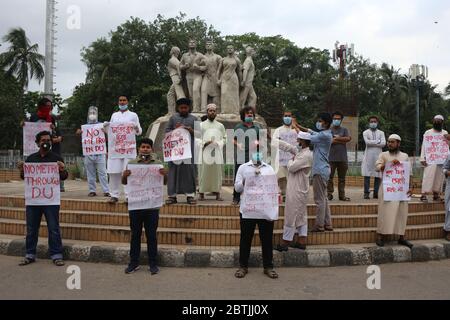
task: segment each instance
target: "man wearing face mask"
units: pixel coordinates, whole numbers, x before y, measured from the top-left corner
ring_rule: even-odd
[[[93,197],[97,196],[96,191],[96,179],[97,173],[105,197],[110,197],[109,191],[108,180],[106,170],[106,154],[101,154],[97,155],[89,155],[84,157],[84,164],[87,176],[88,184],[89,188],[89,192],[88,196]],[[98,110],[95,106],[90,106],[88,112],[87,125],[99,124],[98,117]],[[82,130],[78,129],[76,133],[78,135],[82,135]]]
[[[332,121],[332,116],[328,113],[322,113],[318,115],[318,119],[316,123],[316,131],[304,127],[298,124],[294,125],[300,130],[311,134],[311,143],[314,147],[312,172],[313,180],[314,200],[317,206],[317,211],[315,225],[311,232],[318,232],[333,231],[330,208],[326,192],[327,190],[327,185],[331,173],[329,161],[329,153],[333,137],[330,129]]]
[[[290,137],[294,137],[296,140],[297,132],[293,126],[293,114],[289,111],[285,111],[283,115],[283,125],[274,131],[271,146],[272,148],[273,166],[278,178],[278,182],[282,196],[285,198],[286,194],[287,179],[288,175],[287,162],[288,161],[280,163],[281,159],[281,152],[285,152],[278,147],[280,140],[286,142]],[[292,142],[288,142],[292,145]]]
[[[422,192],[421,201],[426,202],[428,201],[427,194],[433,193],[433,201],[442,201],[440,195],[442,191],[444,179],[443,170],[443,164],[434,164],[432,165],[428,163],[425,151],[425,140],[427,136],[434,135],[438,134],[443,136],[443,140],[448,134],[447,130],[443,130],[444,118],[442,115],[436,115],[433,120],[433,128],[425,132],[422,146],[420,159],[421,163],[424,167],[423,179],[422,184]]]
[[[330,151],[329,162],[330,160],[331,174],[327,188],[329,200],[333,200],[334,186],[333,179],[337,170],[338,180],[338,186],[339,200],[344,201],[351,201],[345,194],[345,188],[346,176],[348,168],[348,160],[346,143],[350,143],[351,139],[347,128],[342,127],[342,122],[344,118],[343,114],[340,112],[335,112],[332,116],[332,126],[331,131],[333,135],[333,142]]]
[[[26,206],[26,256],[19,266],[24,266],[35,262],[39,231],[42,215],[44,213],[47,225],[49,242],[49,251],[54,264],[57,266],[64,266],[63,257],[63,250],[59,222],[59,217],[60,205],[49,205],[47,206]],[[57,163],[59,167],[59,172],[60,180],[64,180],[68,178],[68,173],[65,167],[63,159],[57,154],[51,151],[52,141],[50,132],[44,131],[36,134],[36,142],[39,147],[39,151],[31,155],[26,159],[26,163]],[[24,179],[24,162],[19,162],[18,166],[22,179]]]
[[[234,127],[234,138],[233,142],[235,146],[234,151],[235,173],[235,179],[240,166],[244,163],[250,162],[250,155],[255,152],[259,143],[259,132],[261,129],[259,125],[254,122],[255,116],[255,112],[253,107],[247,106],[240,111],[240,115],[242,122]],[[233,195],[233,205],[239,205],[240,201],[240,193],[234,190]]]
[[[129,159],[125,158],[118,159],[114,159],[108,158],[107,167],[110,180],[110,186],[109,186],[111,197],[108,203],[114,204],[118,202],[120,194],[122,172],[126,169]],[[111,118],[110,123],[133,123],[135,127],[136,136],[140,136],[142,133],[142,129],[140,125],[139,118],[137,114],[133,112],[129,111],[128,101],[128,97],[124,95],[119,97],[119,111],[114,113]],[[108,122],[103,123],[106,129],[109,125]]]
[[[369,129],[363,132],[363,137],[366,145],[366,149],[364,155],[362,163],[362,175],[364,178],[364,199],[370,199],[370,181],[371,177],[374,177],[374,187],[373,198],[378,200],[378,195],[381,179],[381,174],[378,172],[376,170],[375,164],[382,150],[386,145],[386,140],[384,132],[378,129],[379,121],[378,117],[372,115],[369,119]]]

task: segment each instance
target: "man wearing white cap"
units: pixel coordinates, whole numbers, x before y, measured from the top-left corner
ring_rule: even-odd
[[[199,180],[199,201],[205,200],[204,193],[213,193],[216,197],[216,201],[223,201],[220,194],[222,185],[223,155],[223,147],[226,142],[226,133],[224,125],[216,120],[217,112],[217,107],[214,103],[207,106],[207,120],[201,123],[201,148],[202,164],[200,165]]]
[[[408,201],[384,201],[383,187],[382,189],[378,208],[377,231],[377,239],[376,244],[382,248],[384,245],[384,237],[387,235],[396,235],[400,236],[398,242],[400,244],[412,248],[413,246],[410,242],[405,239],[405,233],[407,224],[408,210]],[[393,134],[388,138],[388,151],[381,153],[376,163],[376,171],[383,173],[387,164],[392,161],[393,165],[409,161],[409,157],[406,153],[400,152],[401,139],[399,135]],[[408,195],[412,193],[411,188],[409,188]]]
[[[281,252],[288,251],[288,246],[293,240],[296,233],[298,234],[298,242],[294,244],[294,248],[305,250],[308,229],[307,212],[307,206],[308,194],[310,186],[309,180],[313,161],[313,154],[310,149],[311,139],[311,134],[304,132],[298,132],[298,140],[299,146],[295,146],[283,141],[279,141],[279,149],[292,154],[293,159],[288,162],[287,168],[288,174],[286,198],[286,202],[284,214],[285,216],[282,242],[275,249]]]
[[[443,164],[448,153],[448,145],[447,147],[445,156],[436,161],[436,160],[431,159],[430,154],[427,152],[426,143],[435,143],[441,140],[447,141],[445,137],[448,133],[446,130],[443,130],[444,118],[441,114],[434,117],[433,124],[433,129],[426,131],[423,137],[423,141],[420,158],[421,164],[425,167],[424,170],[422,185],[422,194],[421,201],[425,202],[428,201],[427,194],[433,193],[433,201],[441,201],[440,195],[442,191],[444,179],[443,171]]]

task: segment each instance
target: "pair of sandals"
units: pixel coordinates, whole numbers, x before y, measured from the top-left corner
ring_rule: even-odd
[[[177,198],[173,197],[169,197],[167,201],[166,199],[166,205],[173,205],[178,203]],[[194,197],[187,197],[187,203],[190,205],[196,205],[197,203],[197,202]]]
[[[264,269],[264,274],[268,276],[271,279],[278,279],[279,276],[278,276],[277,272],[273,269],[266,268],[268,269]],[[240,268],[236,271],[235,276],[236,278],[241,279],[245,277],[248,273],[248,268]]]
[[[19,262],[19,266],[25,266],[36,262],[36,260],[31,258],[25,257],[20,264]],[[63,260],[61,259],[54,259],[53,262],[54,265],[59,266],[64,266],[65,264]]]

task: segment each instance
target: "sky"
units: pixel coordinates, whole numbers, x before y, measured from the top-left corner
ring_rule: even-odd
[[[70,97],[75,86],[85,81],[86,67],[81,61],[80,50],[100,37],[107,37],[109,32],[132,16],[152,22],[159,13],[167,18],[176,16],[180,12],[186,13],[189,18],[200,17],[220,31],[222,35],[243,34],[249,32],[254,32],[261,36],[281,35],[302,47],[313,47],[332,50],[336,41],[349,44],[354,43],[356,53],[368,58],[374,63],[389,63],[406,74],[411,64],[423,64],[429,66],[429,79],[441,92],[450,82],[450,1],[446,0],[262,0],[183,1],[173,0],[58,0],[57,8],[58,12],[56,69],[55,73],[56,91],[65,98]],[[0,0],[0,36],[6,34],[11,28],[18,27],[24,28],[31,42],[39,45],[42,54],[45,49],[45,16],[46,0]],[[40,85],[34,80],[30,85],[29,90],[43,90],[43,80]],[[73,24],[74,8],[80,13],[79,26]],[[0,52],[6,50],[7,44],[3,43]]]

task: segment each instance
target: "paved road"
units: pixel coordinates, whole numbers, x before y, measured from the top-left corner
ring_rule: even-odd
[[[0,299],[128,299],[213,300],[228,300],[307,299],[450,299],[450,260],[438,262],[381,265],[381,290],[369,290],[366,286],[368,276],[366,267],[348,267],[317,269],[279,269],[280,278],[276,280],[267,279],[260,269],[251,269],[247,277],[241,281],[233,277],[234,269],[177,269],[163,268],[159,275],[151,276],[144,268],[132,275],[124,275],[123,266],[113,265],[70,262],[63,268],[54,267],[49,260],[41,260],[37,263],[26,267],[17,267],[18,257],[0,256]],[[67,290],[66,281],[70,275],[66,273],[66,267],[72,264],[79,266],[81,270],[81,290]]]

